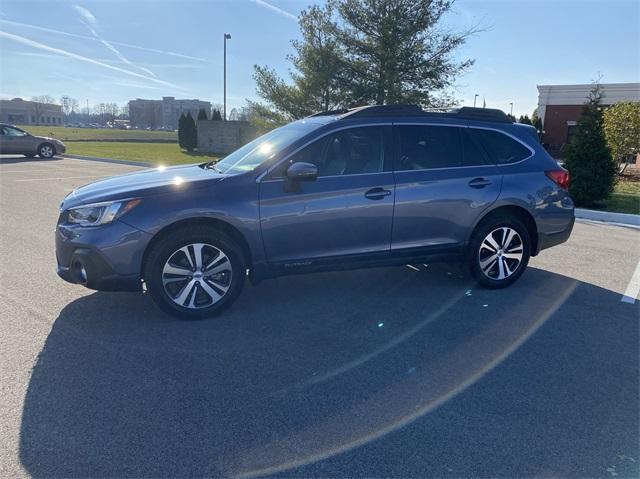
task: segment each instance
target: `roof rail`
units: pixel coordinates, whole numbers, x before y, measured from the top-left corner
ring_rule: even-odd
[[[343,114],[348,112],[349,110],[345,108],[340,109],[330,110],[315,113],[308,116],[308,117],[312,117],[327,116]]]
[[[390,105],[377,105],[365,106],[349,109],[334,110],[330,111],[317,113],[310,116],[324,116],[335,115],[342,119],[393,116],[429,116],[435,118],[450,118],[509,123],[513,122],[502,110],[496,109],[468,107],[452,108],[444,108],[422,109],[419,105],[401,104],[392,104]]]

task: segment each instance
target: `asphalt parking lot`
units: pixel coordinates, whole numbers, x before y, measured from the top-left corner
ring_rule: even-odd
[[[98,178],[137,170],[136,166],[58,158],[49,161],[0,156],[0,282],[2,333],[0,337],[0,477],[201,477],[205,476],[372,477],[639,477],[639,334],[640,302],[624,296],[640,260],[640,230],[593,223],[577,223],[570,241],[538,256],[518,283],[503,291],[480,290],[454,265],[422,265],[281,278],[246,287],[236,304],[219,319],[186,323],[163,315],[145,294],[99,293],[66,283],[56,277],[53,235],[60,200],[74,188]]]

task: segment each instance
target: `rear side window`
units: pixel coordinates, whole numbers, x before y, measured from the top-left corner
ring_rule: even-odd
[[[491,164],[479,144],[475,141],[473,139],[467,130],[469,129],[464,129],[461,133],[464,153],[463,166],[481,166]]]
[[[410,126],[397,126],[399,154],[399,164],[396,169],[400,171],[458,167],[463,166],[463,153],[461,141],[461,128],[440,126]]]
[[[508,136],[498,131],[474,128],[469,128],[468,132],[473,140],[477,143],[482,145],[492,163],[497,164],[504,164],[515,163],[531,156],[531,151],[519,142]]]

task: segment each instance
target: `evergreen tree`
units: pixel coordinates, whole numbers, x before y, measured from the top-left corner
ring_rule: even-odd
[[[524,114],[526,115],[521,115],[519,119],[518,118],[518,122],[523,124],[532,125],[532,122],[528,115]]]
[[[510,119],[508,120],[515,123],[517,121],[514,115],[510,114],[507,114],[507,118]]]
[[[182,149],[186,148],[185,139],[185,128],[186,128],[185,124],[186,118],[184,114],[184,113],[179,117],[178,124],[178,141],[179,145]]]
[[[539,109],[535,108],[532,113],[531,119],[531,123],[534,127],[538,133],[538,136],[541,141],[542,139],[543,131],[543,127],[541,118],[539,118],[538,114],[538,110]]]
[[[184,148],[188,151],[192,151],[197,148],[197,129],[196,124],[190,112],[187,112],[185,119],[184,138]]]
[[[596,83],[588,96],[571,143],[567,148],[565,166],[569,170],[571,177],[570,193],[577,206],[588,206],[605,199],[611,194],[615,185],[616,165],[613,160],[604,135],[602,114],[600,105],[601,93],[600,85]]]
[[[213,109],[212,114],[211,120],[222,120],[222,116],[220,111],[217,109]]]
[[[312,7],[302,12],[298,18],[303,40],[293,43],[295,54],[289,58],[294,67],[290,83],[277,76],[275,72],[267,67],[255,66],[254,76],[258,93],[267,103],[266,107],[289,119],[296,119],[318,111],[368,104],[416,103],[425,106],[443,106],[452,104],[452,100],[445,92],[453,83],[457,76],[473,64],[472,60],[455,61],[454,53],[476,29],[460,33],[442,30],[441,19],[451,8],[451,0],[416,1],[412,0],[331,0],[323,7]]]
[[[208,120],[208,117],[206,112],[204,108],[201,108],[198,113],[197,118],[198,121],[203,120]]]

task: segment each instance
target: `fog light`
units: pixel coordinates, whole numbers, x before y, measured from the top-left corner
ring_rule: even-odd
[[[73,269],[75,278],[78,283],[82,284],[86,284],[88,279],[87,271],[86,270],[83,264],[79,261],[75,261],[73,264]]]
[[[80,271],[80,276],[83,283],[86,283],[87,281],[87,273],[85,267],[82,265],[81,264]]]

